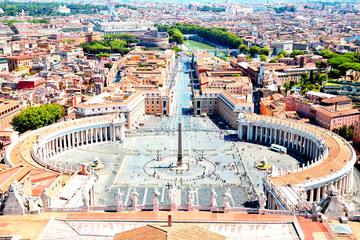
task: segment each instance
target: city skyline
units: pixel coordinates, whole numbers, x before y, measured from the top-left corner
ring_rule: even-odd
[[[73,1],[0,1],[0,239],[115,239],[148,240],[167,239],[296,240],[357,238],[360,231],[360,2],[306,1],[180,1]]]

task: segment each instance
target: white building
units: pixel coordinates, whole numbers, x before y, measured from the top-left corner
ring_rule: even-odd
[[[113,21],[115,22],[99,22],[95,23],[94,28],[95,31],[105,32],[103,33],[107,34],[118,34],[125,33],[138,34],[142,34],[149,31],[150,30],[155,30],[154,24],[150,22],[145,21],[143,22],[117,22]]]
[[[58,7],[58,12],[64,14],[70,14],[71,13],[71,9],[69,8],[65,5],[60,5],[59,9]]]

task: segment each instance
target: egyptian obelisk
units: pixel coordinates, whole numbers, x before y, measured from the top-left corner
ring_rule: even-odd
[[[182,167],[182,126],[181,122],[179,122],[178,127],[178,154],[177,165],[179,168]]]

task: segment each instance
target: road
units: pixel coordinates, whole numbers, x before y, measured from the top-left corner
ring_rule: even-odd
[[[173,103],[171,112],[172,112],[170,119],[164,119],[163,123],[163,127],[169,130],[176,130],[178,127],[178,123],[182,122],[185,128],[190,128],[192,124],[191,107],[192,109],[191,96],[192,93],[190,85],[190,78],[188,73],[190,66],[190,60],[187,56],[182,56],[177,58],[178,63],[177,66],[175,80],[173,88],[174,93],[173,98]]]

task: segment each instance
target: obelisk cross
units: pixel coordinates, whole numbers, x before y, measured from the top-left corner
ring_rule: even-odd
[[[178,127],[178,154],[177,165],[178,167],[182,167],[182,126],[181,122],[179,122]]]

